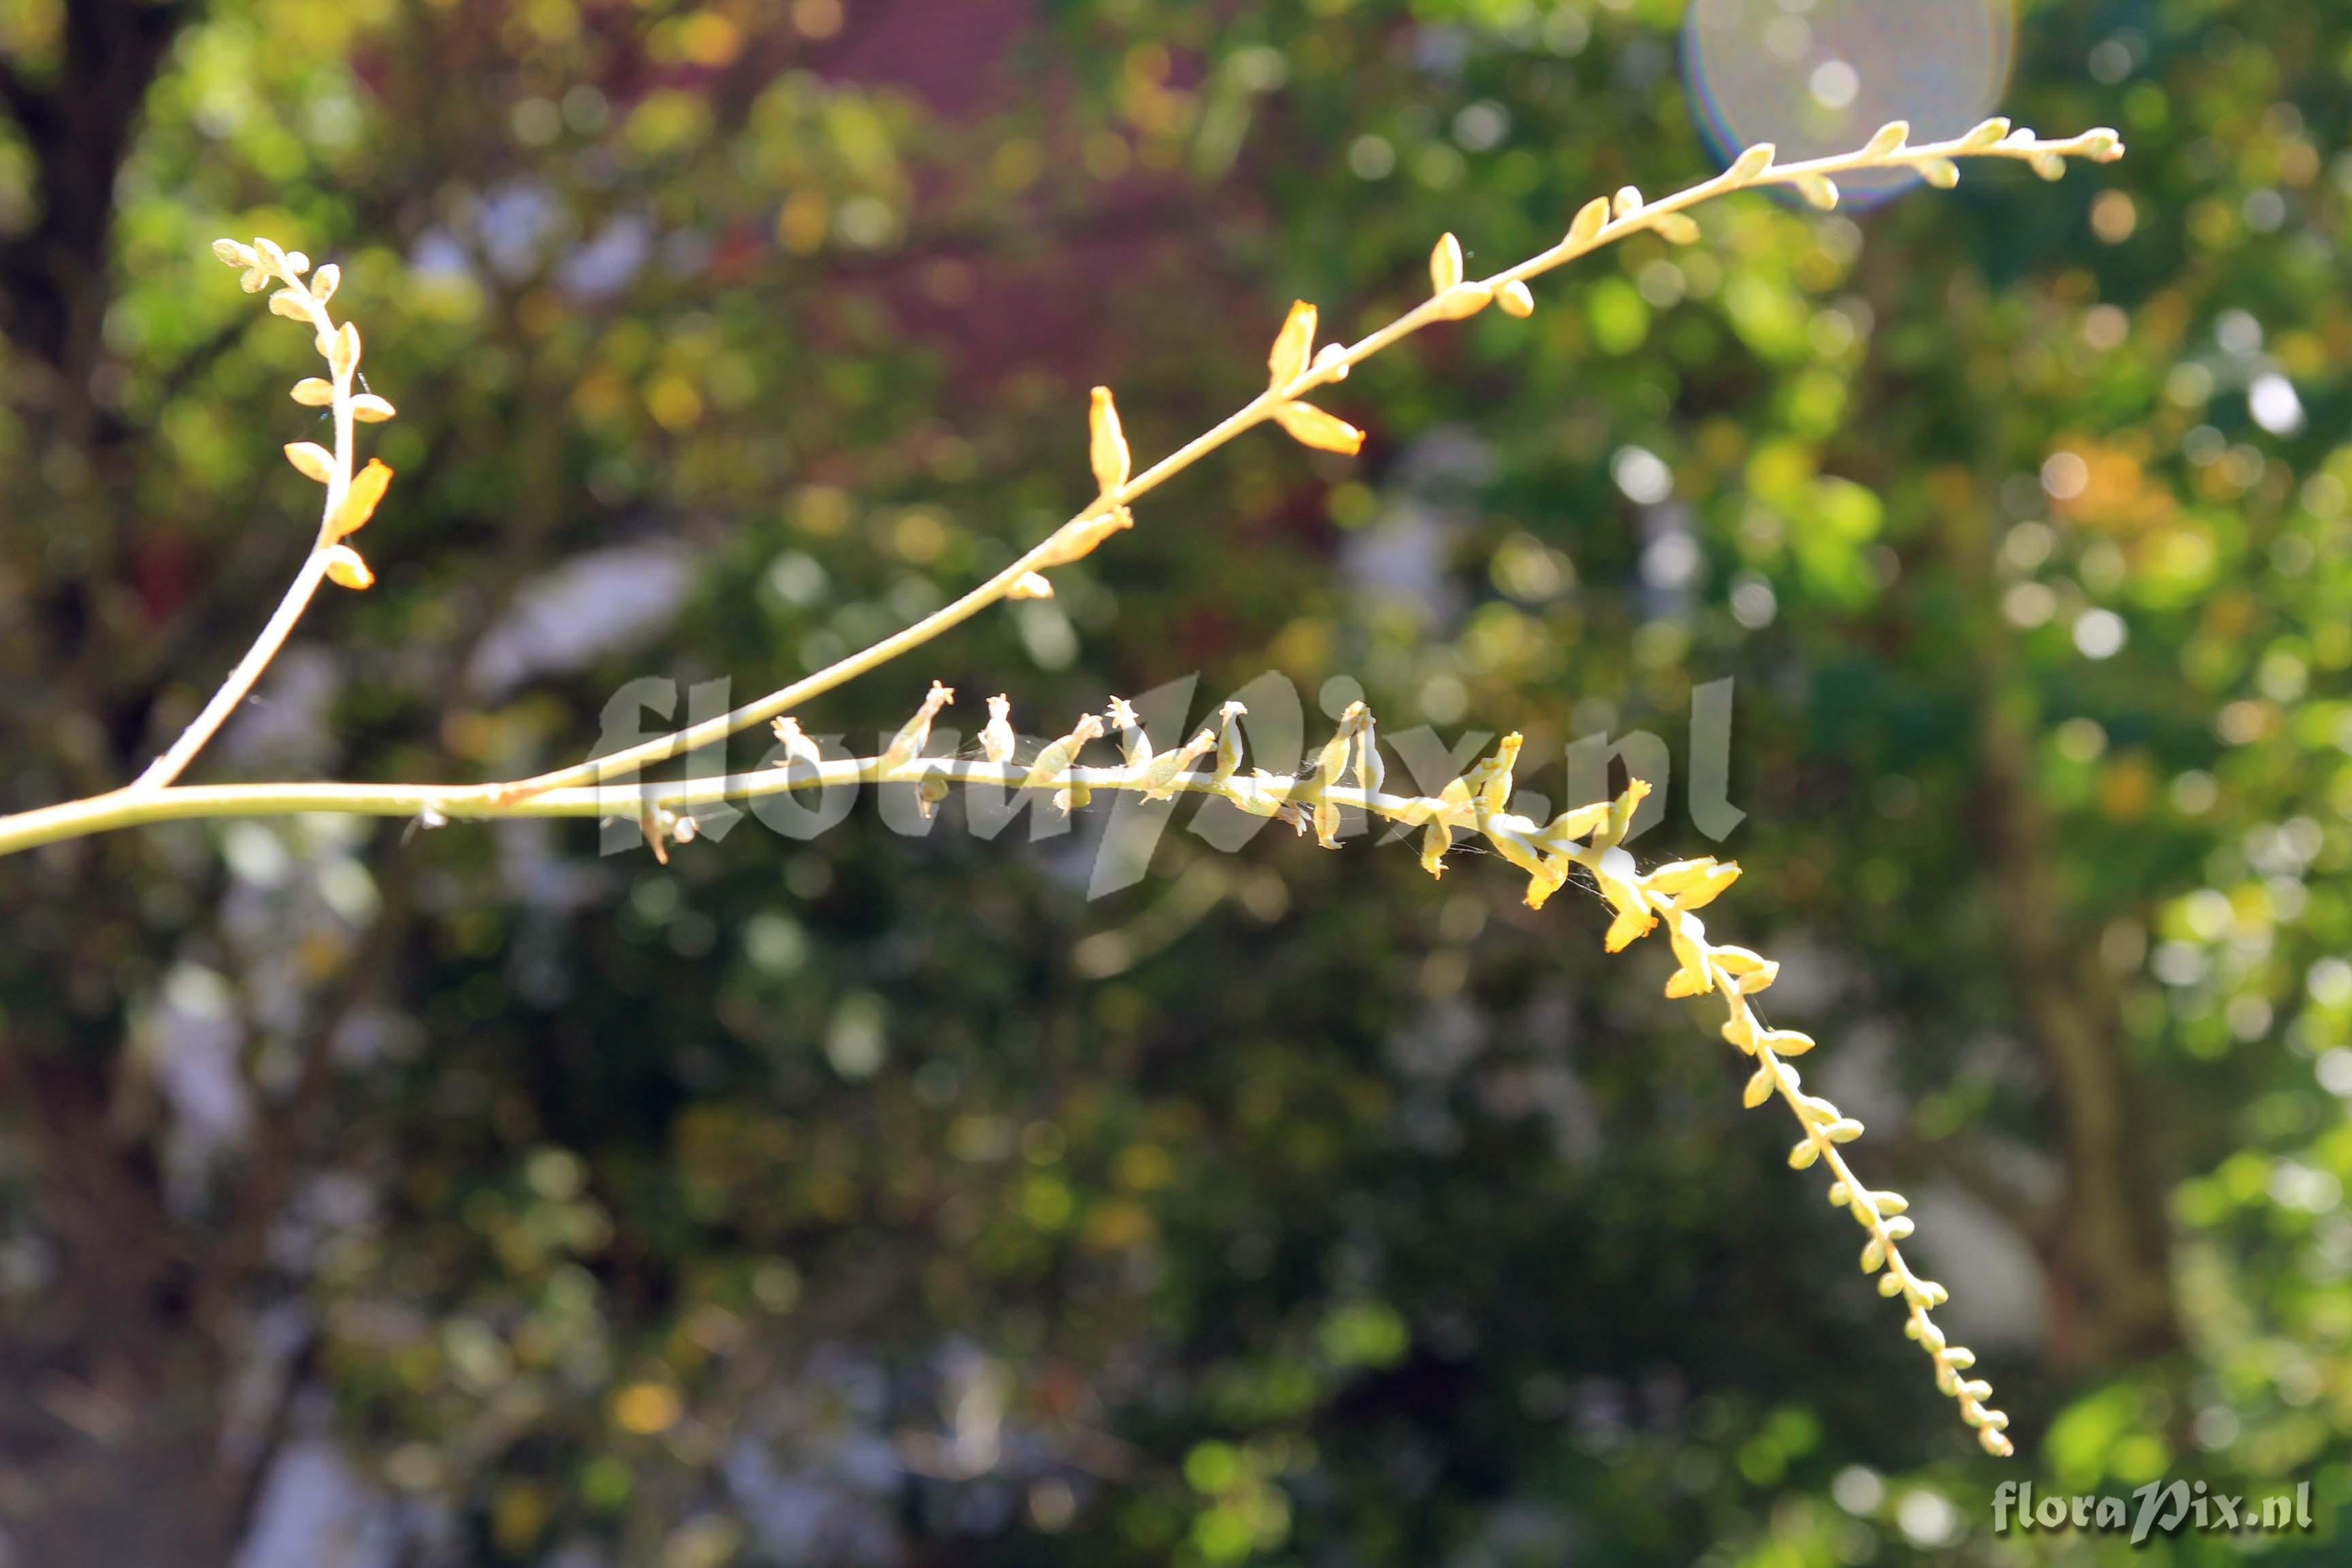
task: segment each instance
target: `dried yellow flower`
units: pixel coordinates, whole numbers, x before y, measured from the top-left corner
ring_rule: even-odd
[[[290,463],[303,475],[322,485],[332,482],[335,471],[335,457],[325,448],[312,442],[297,442],[285,445],[284,452]]]
[[[1363,433],[1318,407],[1301,402],[1293,401],[1276,405],[1273,416],[1290,436],[1307,447],[1353,456],[1360,451],[1364,437]]]
[[[1440,237],[1431,254],[1429,267],[1433,294],[1442,295],[1463,281],[1465,264],[1462,249],[1455,236],[1448,231]]]
[[[347,545],[335,544],[326,551],[326,572],[331,580],[347,588],[364,589],[372,585],[374,579],[373,574],[360,555]]]
[[[1268,355],[1269,389],[1279,392],[1307,370],[1319,321],[1316,306],[1303,300],[1293,303]]]
[[[373,458],[352,481],[328,526],[328,538],[337,541],[361,529],[372,519],[394,476],[394,470],[380,458]]]
[[[1090,412],[1090,463],[1101,494],[1115,499],[1131,474],[1131,457],[1123,433],[1110,389],[1104,385],[1092,388]]]

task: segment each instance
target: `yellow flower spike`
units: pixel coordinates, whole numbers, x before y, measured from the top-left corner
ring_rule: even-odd
[[[1089,460],[1101,495],[1114,499],[1131,475],[1132,460],[1109,387],[1097,385],[1092,389],[1089,418],[1090,435]]]
[[[1305,402],[1292,401],[1280,404],[1274,409],[1274,418],[1293,438],[1312,448],[1353,456],[1360,450],[1365,433],[1321,409]]]
[[[337,544],[329,547],[325,553],[327,574],[331,580],[344,587],[359,590],[369,588],[375,579],[361,555],[348,546]]]
[[[1278,393],[1305,372],[1308,363],[1318,322],[1318,307],[1305,300],[1297,300],[1290,309],[1269,353],[1269,389]]]
[[[395,472],[380,459],[372,459],[352,480],[329,524],[328,534],[333,540],[342,539],[362,528],[373,516]]]

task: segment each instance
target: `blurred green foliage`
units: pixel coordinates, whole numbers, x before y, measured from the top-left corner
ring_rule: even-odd
[[[602,856],[588,826],[176,825],[3,864],[5,1522],[34,1562],[219,1560],[215,1454],[259,1473],[299,1423],[255,1419],[246,1384],[331,1390],[332,1433],[423,1562],[1450,1563],[2236,1561],[2243,1542],[1991,1535],[1994,1483],[2116,1492],[2169,1475],[2252,1493],[2309,1479],[2320,1525],[2268,1560],[2335,1562],[2352,1491],[2352,483],[2347,28],[2326,0],[2031,5],[2004,112],[2054,134],[2114,123],[2131,155],[2049,186],[2006,167],[1838,216],[1748,196],[1704,211],[1695,247],[1641,237],[1544,282],[1529,322],[1489,312],[1364,366],[1328,402],[1372,437],[1356,463],[1253,438],[1175,481],[1047,602],[1008,607],[802,716],[813,733],[887,734],[930,680],[1012,697],[1024,731],[1194,674],[1193,713],[1271,668],[1315,706],[1339,676],[1399,731],[1525,731],[1522,783],[1563,805],[1572,739],[1653,731],[1685,773],[1693,685],[1735,680],[1731,853],[1749,869],[1717,924],[1787,963],[1779,1014],[1822,1038],[1818,1079],[1872,1126],[1863,1168],[1915,1197],[1921,1252],[2017,1423],[2018,1460],[1979,1458],[1769,1119],[1738,1111],[1736,1058],[1659,988],[1663,959],[1602,960],[1594,904],[1517,908],[1518,878],[1467,859],[1433,887],[1402,848],[1260,838],[1236,856],[1171,832],[1142,886],[1088,900],[1091,840],[890,832],[870,807],[806,843],[746,825],[673,857]],[[183,18],[121,167],[102,254],[68,262],[79,325],[56,356],[0,345],[0,641],[12,809],[120,781],[193,713],[305,547],[308,488],[278,461],[306,351],[205,256],[213,237],[264,233],[341,263],[399,479],[368,538],[378,589],[324,601],[208,776],[504,777],[585,755],[607,696],[646,673],[763,691],[939,605],[1085,501],[1083,389],[1107,380],[1147,460],[1240,403],[1292,297],[1349,334],[1410,303],[1438,231],[1462,235],[1474,273],[1548,245],[1591,195],[1707,176],[1665,0],[1197,1],[215,0]],[[23,92],[74,80],[65,6],[7,0],[0,55]],[[40,235],[42,140],[0,118],[0,244]],[[566,574],[691,584],[634,638]],[[180,1557],[100,1554],[123,1498],[166,1521]],[[1705,853],[1677,784],[1643,855]]]

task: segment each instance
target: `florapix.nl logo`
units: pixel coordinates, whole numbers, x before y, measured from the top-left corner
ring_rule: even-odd
[[[2128,1531],[2128,1544],[2140,1545],[2153,1534],[2195,1533],[2261,1536],[2308,1531],[2314,1527],[2309,1481],[2257,1494],[2215,1492],[2205,1480],[2175,1479],[2152,1481],[2124,1496],[2111,1495],[2037,1493],[2030,1481],[2004,1481],[1992,1494],[1993,1531],[1996,1535],[2037,1531],[2116,1534]]]

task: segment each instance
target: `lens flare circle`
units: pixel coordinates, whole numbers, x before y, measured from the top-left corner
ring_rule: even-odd
[[[1686,14],[1684,33],[1684,72],[1703,133],[1727,164],[1744,146],[1773,142],[1782,163],[1852,150],[1890,119],[1909,120],[1914,142],[1959,135],[1994,111],[2008,82],[2013,59],[2015,18],[2012,0],[1695,0]],[[1909,171],[1887,170],[1838,176],[1843,194],[1854,205],[1872,205],[1918,181]]]

